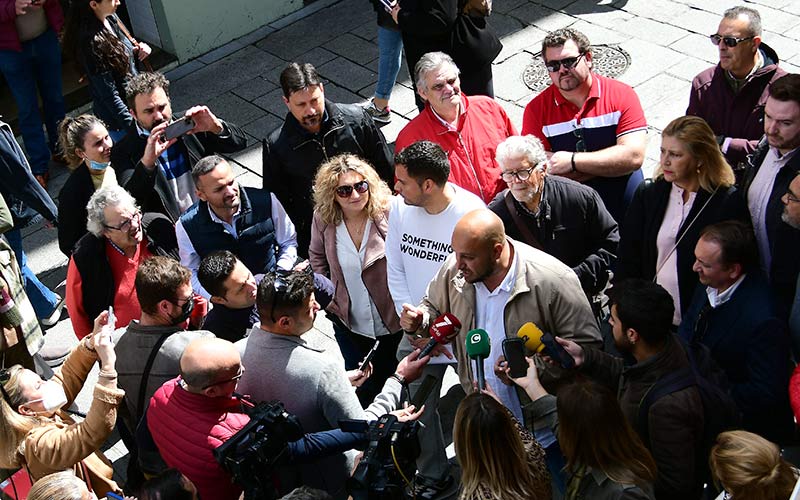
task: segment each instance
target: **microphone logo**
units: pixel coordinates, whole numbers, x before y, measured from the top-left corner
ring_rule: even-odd
[[[476,344],[481,342],[481,335],[478,333],[476,333],[471,336],[471,343]]]

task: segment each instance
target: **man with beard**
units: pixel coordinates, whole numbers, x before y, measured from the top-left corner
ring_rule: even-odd
[[[274,193],[264,190],[239,185],[228,162],[219,156],[209,156],[199,161],[192,170],[198,201],[183,214],[176,225],[176,232],[182,264],[192,271],[192,286],[195,292],[208,299],[212,296],[203,288],[198,279],[198,271],[202,258],[215,251],[229,250],[251,271],[259,275],[274,271],[276,267],[285,270],[293,269],[297,257],[296,236],[294,226]]]
[[[550,153],[548,172],[552,175],[561,175],[586,184],[596,190],[615,220],[620,221],[636,188],[643,178],[640,168],[644,160],[647,138],[645,117],[638,97],[632,88],[618,81],[593,73],[593,56],[588,38],[577,30],[566,28],[549,33],[542,42],[542,57],[553,84],[539,94],[526,106],[523,118],[522,134],[532,134],[538,137]]]
[[[391,186],[393,182],[392,154],[384,136],[364,109],[356,104],[340,104],[326,100],[322,81],[312,64],[291,63],[281,72],[280,79],[284,102],[289,110],[283,124],[274,130],[263,142],[263,187],[272,191],[285,207],[297,230],[297,248],[300,255],[306,258],[310,239],[313,210],[312,189],[313,180],[320,165],[337,154],[350,153],[358,156],[372,165],[381,178]]]
[[[177,258],[177,244],[172,223],[162,214],[142,214],[131,195],[118,185],[100,187],[92,196],[87,206],[87,228],[89,232],[78,241],[70,259],[67,271],[65,301],[76,337],[82,338],[92,331],[93,321],[101,312],[113,306],[116,319],[115,328],[123,327],[142,315],[134,283],[138,266],[151,256],[158,255]]]
[[[510,137],[497,146],[496,159],[501,169],[501,177],[509,187],[496,196],[488,207],[502,219],[508,236],[548,253],[574,269],[587,296],[593,296],[605,287],[611,267],[616,260],[616,252],[619,239],[617,224],[611,216],[597,193],[588,187],[561,176],[548,176],[546,171],[547,157],[540,141],[532,135]]]
[[[661,377],[690,366],[687,354],[677,337],[671,333],[674,305],[671,295],[658,284],[638,279],[630,279],[617,284],[606,292],[611,300],[611,314],[609,319],[616,348],[627,356],[627,360],[563,339],[559,341],[573,358],[579,371],[618,392],[620,405],[630,424],[639,432],[646,428],[648,432],[640,437],[651,452],[658,468],[658,477],[655,484],[655,499],[700,499],[703,487],[702,469],[708,458],[703,452],[704,409],[700,394],[696,386],[690,386],[658,399],[650,405],[646,425],[639,422],[639,405],[643,398]]]
[[[492,354],[484,361],[487,384],[493,387],[500,400],[519,420],[533,426],[533,419],[525,405],[529,400],[526,395],[498,373],[504,360],[502,343],[505,338],[516,338],[519,329],[525,322],[532,322],[542,330],[574,341],[586,346],[601,346],[601,336],[588,301],[573,270],[550,255],[507,237],[500,218],[486,208],[469,212],[458,221],[452,233],[452,252],[428,285],[426,294],[417,306],[404,304],[400,319],[402,329],[427,338],[429,326],[436,317],[447,312],[456,316],[463,325],[459,334],[452,344],[458,364],[456,368],[462,388],[468,393],[474,392],[471,364],[465,349],[466,333],[479,327],[489,333]],[[537,439],[547,451],[551,473],[557,473],[561,466],[554,466],[560,452],[554,434],[548,430],[538,429],[535,433]],[[547,367],[541,382],[554,390],[563,371],[559,368]]]
[[[782,318],[787,318],[795,293],[797,279],[800,272],[800,260],[797,256],[797,250],[800,246],[800,232],[781,221],[784,205],[781,200],[800,169],[800,157],[797,153],[800,142],[800,74],[788,74],[772,83],[765,107],[764,136],[756,150],[748,159],[748,166],[739,192],[744,198],[753,226],[758,246],[761,266],[780,302]]]
[[[162,213],[175,223],[182,213],[197,201],[190,173],[195,164],[202,158],[211,154],[230,153],[244,149],[246,145],[246,137],[239,127],[219,119],[205,106],[195,106],[187,110],[183,116],[193,119],[194,127],[189,132],[167,141],[163,133],[173,117],[169,96],[169,81],[160,73],[143,72],[131,78],[126,85],[127,98],[130,111],[136,122],[136,133],[130,133],[113,147],[111,161],[119,179],[119,183],[131,193],[144,211]]]
[[[447,152],[451,167],[449,181],[477,195],[485,203],[490,202],[504,187],[500,174],[500,168],[494,157],[494,151],[498,144],[508,137],[518,135],[516,130],[503,108],[493,99],[482,95],[466,96],[461,91],[460,71],[450,56],[442,52],[431,52],[422,56],[414,68],[417,92],[425,103],[425,108],[400,131],[395,144],[396,150],[400,151],[410,144],[422,140],[431,141],[438,144]]]

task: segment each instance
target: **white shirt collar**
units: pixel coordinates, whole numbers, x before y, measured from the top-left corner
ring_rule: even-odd
[[[733,294],[746,276],[744,273],[738,280],[723,292],[719,293],[716,288],[708,287],[706,291],[708,296],[709,302],[712,308],[718,307],[730,300]]]

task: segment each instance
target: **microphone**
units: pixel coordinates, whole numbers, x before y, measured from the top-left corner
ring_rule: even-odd
[[[518,329],[517,336],[525,342],[525,347],[529,350],[535,353],[541,353],[549,356],[560,363],[563,368],[568,369],[574,368],[574,360],[561,344],[556,341],[554,336],[544,332],[532,322],[527,322]]]
[[[431,339],[427,345],[423,348],[419,356],[421,358],[431,353],[434,347],[439,344],[445,344],[450,342],[460,333],[461,323],[452,313],[446,313],[437,317],[432,324],[429,330],[431,335]]]
[[[476,361],[476,374],[479,390],[484,390],[486,386],[484,370],[484,360],[489,357],[491,350],[490,338],[487,332],[482,329],[475,329],[468,332],[466,339],[466,352],[469,358]]]

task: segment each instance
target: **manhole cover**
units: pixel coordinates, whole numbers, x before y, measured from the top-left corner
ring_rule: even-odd
[[[631,62],[631,57],[626,51],[617,46],[605,45],[592,45],[592,51],[594,67],[594,72],[606,77],[617,78],[626,71]],[[527,87],[536,92],[540,92],[552,83],[542,60],[541,53],[537,53],[533,62],[526,67],[522,75],[523,81]]]

